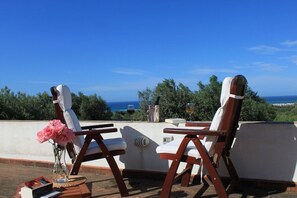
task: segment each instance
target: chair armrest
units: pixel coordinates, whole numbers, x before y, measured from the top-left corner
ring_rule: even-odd
[[[179,134],[190,135],[194,135],[211,136],[226,136],[226,131],[216,131],[212,130],[196,129],[177,128],[176,128],[166,128],[162,131],[165,133]]]
[[[92,125],[84,126],[80,127],[84,130],[87,129],[89,130],[99,128],[112,127],[115,125],[113,124],[96,124],[98,125]]]
[[[105,133],[117,132],[117,128],[104,128],[102,129],[92,130],[82,131],[78,131],[74,132],[75,136],[86,135],[93,135]]]

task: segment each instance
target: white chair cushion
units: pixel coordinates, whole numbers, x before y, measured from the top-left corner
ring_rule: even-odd
[[[220,124],[222,119],[222,117],[226,109],[226,105],[230,95],[230,91],[231,83],[233,79],[232,77],[226,77],[223,82],[221,92],[220,100],[221,106],[216,112],[211,123],[209,130],[218,130]],[[206,149],[209,153],[209,155],[212,155],[214,151],[214,146],[216,142],[218,137],[216,136],[207,136],[205,142],[205,147]]]
[[[110,139],[104,139],[103,141],[109,151],[120,150],[125,150],[127,147],[127,145],[124,139],[122,138],[114,138]],[[90,144],[86,153],[86,155],[89,155],[97,153],[101,153],[102,151],[98,145],[97,142],[93,141]]]
[[[64,85],[58,85],[56,88],[56,89],[58,92],[58,97],[57,99],[59,103],[59,105],[63,112],[64,111],[68,109],[71,109],[72,107],[72,99],[70,90],[68,86]]]
[[[65,121],[69,129],[73,130],[74,134],[77,131],[82,131],[82,130],[77,117],[73,110],[72,109],[68,109],[63,112],[63,113]],[[79,153],[84,143],[84,137],[82,136],[74,136],[76,137],[72,140],[73,146],[74,144],[74,148],[77,154],[78,153]]]
[[[72,130],[73,130],[74,134],[76,131],[80,131],[82,130],[78,119],[76,115],[72,109],[72,99],[71,92],[68,86],[64,85],[58,85],[56,88],[58,95],[58,99],[57,97],[58,103],[63,112],[63,115],[68,128]],[[82,136],[76,136],[73,140],[74,148],[77,153],[79,153],[84,142],[84,137]]]
[[[156,148],[156,152],[159,154],[161,153],[176,154],[179,146],[181,143],[182,139],[179,139],[172,141],[168,143],[161,145]],[[191,156],[191,157],[200,158],[200,154],[196,148],[193,142],[191,140],[188,145],[184,153],[184,155]],[[205,140],[202,140],[202,144],[203,142]]]

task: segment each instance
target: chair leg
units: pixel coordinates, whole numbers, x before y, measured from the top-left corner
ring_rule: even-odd
[[[202,184],[203,184],[201,188],[199,190],[194,196],[194,198],[198,198],[202,197],[202,196],[207,190],[210,185],[212,185],[214,184],[210,181],[208,180],[210,180],[208,176],[209,175],[204,175],[202,179]]]
[[[198,139],[194,139],[193,141],[201,156],[203,163],[204,166],[207,170],[209,174],[211,180],[214,185],[216,191],[219,198],[227,198],[228,196],[221,179],[208,154],[204,147]]]
[[[123,197],[125,197],[129,195],[127,188],[123,180],[123,178],[119,169],[114,158],[110,155],[111,156],[107,156],[106,159],[107,160],[109,165],[111,169],[117,184],[121,195]]]
[[[176,173],[180,162],[179,160],[173,160],[173,161],[167,174],[163,185],[162,188],[161,194],[160,197],[163,198],[169,198],[170,196],[171,191],[175,176]]]
[[[193,164],[187,163],[186,167],[187,171],[186,172],[182,177],[181,182],[181,186],[187,187],[188,186],[189,186],[191,174],[192,172]]]
[[[77,175],[79,171],[81,164],[81,163],[74,162],[71,169],[70,174],[71,175]]]
[[[123,178],[120,171],[114,158],[110,153],[107,148],[105,144],[103,144],[102,139],[101,139],[97,137],[93,137],[94,141],[95,140],[102,151],[108,163],[113,174],[119,189],[120,193],[122,197],[125,197],[129,195],[127,188],[123,180]]]
[[[188,144],[191,139],[189,136],[186,136],[182,141],[179,147],[175,156],[175,159],[173,160],[171,165],[167,174],[162,188],[161,195],[160,197],[165,198],[169,198],[170,196],[171,191],[172,187],[175,177],[176,173],[180,163],[181,159],[186,148]]]
[[[85,141],[79,153],[76,157],[73,163],[70,174],[73,175],[77,175],[80,169],[81,165],[82,162],[85,154],[90,143],[92,139],[92,136],[88,135],[85,137]]]
[[[223,159],[225,164],[231,179],[231,180],[226,190],[228,194],[230,194],[239,183],[239,178],[235,168],[231,160],[228,156],[224,156],[222,157]]]
[[[211,163],[210,159],[208,158],[209,159],[204,159],[204,163],[206,168],[207,169],[211,180],[214,186],[216,191],[219,198],[227,198],[228,196],[224,186],[220,177],[216,169]]]

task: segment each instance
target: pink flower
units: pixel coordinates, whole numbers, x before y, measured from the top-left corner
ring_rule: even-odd
[[[73,132],[73,131],[68,128],[64,128],[63,132],[59,135],[57,139],[57,143],[62,146],[66,146],[67,144],[68,143],[72,141],[72,140],[75,136]]]
[[[38,139],[40,143],[41,141],[41,143],[45,141],[48,141],[50,139],[54,139],[52,140],[56,139],[56,135],[55,130],[54,130],[51,128],[47,126],[45,128],[37,133]]]
[[[66,126],[67,125],[63,124],[60,120],[53,120],[49,122],[48,126],[52,131],[53,129],[56,134],[57,135],[61,134],[63,130]]]
[[[42,143],[48,140],[45,136],[45,133],[42,131],[44,130],[40,131],[37,133],[37,137],[39,142]]]
[[[53,140],[54,143],[57,143],[62,146],[66,146],[67,144],[67,143],[71,142],[75,135],[74,134],[72,130],[66,127],[65,123],[64,125],[60,120],[51,120],[46,127],[37,133],[37,138],[40,143],[42,143],[46,141]]]

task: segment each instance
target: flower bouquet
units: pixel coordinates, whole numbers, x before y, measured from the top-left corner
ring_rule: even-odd
[[[67,143],[71,142],[75,136],[72,130],[70,129],[64,124],[59,120],[51,120],[53,121],[49,121],[48,125],[43,129],[37,133],[37,138],[40,143],[46,142],[46,141],[50,142],[53,146],[53,150],[55,159],[55,162],[53,172],[53,181],[57,183],[63,183],[68,181],[68,175],[69,173],[66,165],[65,158],[65,150]]]

